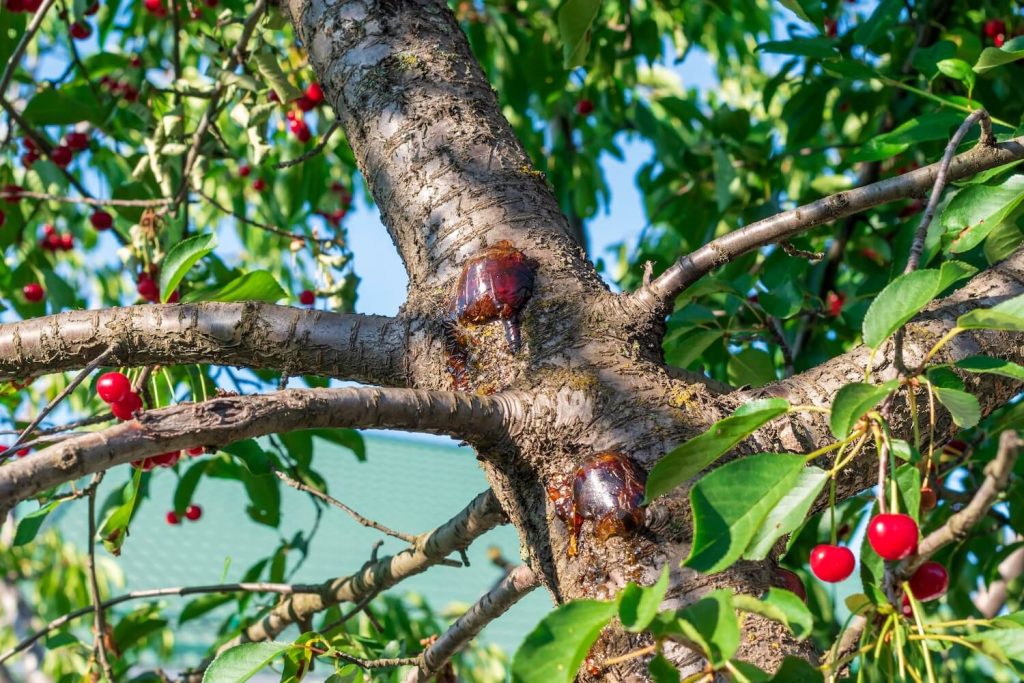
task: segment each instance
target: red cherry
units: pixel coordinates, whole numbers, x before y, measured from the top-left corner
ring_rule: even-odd
[[[192,504],[187,507],[185,512],[185,516],[187,520],[194,521],[199,520],[202,515],[202,509],[199,505]]]
[[[832,317],[837,317],[841,314],[846,298],[844,294],[830,291],[826,297],[826,306],[829,312]]]
[[[0,226],[1,228],[4,224],[6,220],[6,216],[4,212],[0,209]]]
[[[26,456],[31,452],[31,448],[21,448],[23,449],[19,449],[16,453],[16,456],[20,458]]]
[[[138,469],[147,472],[153,469],[154,465],[153,458],[144,458],[139,460],[133,461],[130,464],[134,469]]]
[[[43,231],[46,236],[55,235],[55,227],[51,224],[43,224]]]
[[[114,416],[123,421],[127,421],[133,419],[135,413],[142,408],[142,401],[140,396],[132,390],[129,394],[120,400],[111,404],[111,410]]]
[[[923,513],[931,510],[935,508],[937,504],[937,494],[935,490],[926,485],[920,491],[920,511]]]
[[[310,139],[311,135],[310,129],[304,120],[300,118],[294,118],[289,124],[289,129],[296,137],[301,142],[306,142]]]
[[[33,14],[39,9],[42,3],[42,0],[23,0],[22,5],[25,12]]]
[[[776,577],[783,583],[783,587],[797,595],[802,600],[806,602],[807,598],[805,586],[799,576],[795,573],[787,569],[780,567],[776,569]]]
[[[21,156],[21,161],[24,168],[28,168],[32,167],[39,158],[38,154],[31,152],[27,152]]]
[[[272,88],[267,95],[267,101],[280,103],[280,99],[276,92]]]
[[[167,524],[172,525],[179,525],[181,522],[181,520],[175,511],[171,510],[173,511],[168,511],[165,517]]]
[[[70,28],[70,35],[77,40],[84,40],[90,37],[92,33],[91,27],[87,24],[83,22],[74,22]]]
[[[73,151],[68,147],[63,145],[59,145],[52,150],[50,154],[50,158],[53,163],[63,168],[67,167],[71,162],[73,158]]]
[[[320,84],[316,82],[312,82],[305,90],[305,97],[315,105],[321,103],[324,98]]]
[[[122,94],[125,100],[129,102],[134,102],[138,100],[139,94],[139,90],[130,84],[126,83],[122,83]]]
[[[316,104],[311,99],[304,95],[296,100],[296,106],[303,112],[308,112],[315,108]]]
[[[174,290],[168,298],[166,303],[178,303],[180,300],[180,294],[178,290]]]
[[[826,35],[829,37],[835,37],[837,34],[837,21],[832,18],[826,17],[823,22],[826,30]]]
[[[998,34],[993,39],[993,45],[997,48],[1001,48],[1005,44],[1006,38],[1004,34]]]
[[[152,278],[145,274],[141,274],[138,279],[137,284],[137,291],[140,296],[147,301],[152,302],[159,301],[159,286]]]
[[[102,400],[108,404],[118,402],[123,400],[132,392],[131,383],[127,376],[120,372],[108,372],[99,377],[96,384],[96,389],[97,393]]]
[[[174,451],[150,457],[154,466],[165,467],[172,467],[177,463],[180,458],[180,451]]]
[[[141,57],[138,55],[132,55],[130,62],[130,66],[134,68],[142,68],[143,64]]]
[[[100,5],[98,1],[92,4],[84,10],[84,14],[87,16],[95,15],[98,12]]]
[[[143,5],[147,11],[153,14],[158,14],[164,10],[163,1],[161,0],[143,0]]]
[[[17,203],[21,198],[24,188],[18,185],[5,185],[2,191],[5,196],[6,194],[5,200],[9,203]]]
[[[34,303],[42,301],[46,292],[41,285],[37,283],[29,283],[23,287],[22,292],[26,300]]]
[[[97,230],[106,230],[112,227],[113,223],[113,218],[111,214],[103,210],[96,210],[90,217],[90,221],[93,227]]]
[[[31,138],[26,136],[27,137],[22,138],[22,143],[26,150],[29,151],[34,152],[38,151],[36,144]]]
[[[89,147],[88,135],[80,132],[70,132],[65,137],[65,145],[75,151],[81,151]]]
[[[845,547],[827,544],[819,544],[812,551],[810,557],[810,567],[813,574],[819,579],[828,583],[836,583],[844,580],[852,574],[855,567],[855,559],[852,551]]]
[[[966,453],[970,446],[965,442],[958,439],[953,439],[944,444],[941,450],[942,459],[947,460],[956,460],[960,458]]]
[[[592,101],[588,99],[580,99],[576,105],[576,113],[582,116],[588,115],[592,113],[594,109],[594,105]]]
[[[252,187],[256,192],[261,192],[266,189],[266,184],[264,180],[260,178],[258,178],[252,182]]]
[[[310,306],[315,303],[315,293],[307,289],[302,291],[299,295],[299,300],[302,305]]]
[[[984,35],[990,38],[994,38],[999,35],[1005,35],[1006,31],[1006,27],[1005,22],[999,19],[990,19],[984,23],[983,28]]]
[[[299,115],[298,113],[293,110],[290,110],[286,112],[286,118],[290,121],[294,121]]]
[[[949,576],[944,566],[937,562],[930,561],[921,565],[909,579],[909,587],[915,598],[920,602],[924,602],[936,599],[944,595],[948,588],[949,582]]]
[[[63,234],[60,239],[60,248],[65,251],[69,251],[73,249],[74,243],[73,235],[69,234]]]
[[[867,534],[870,545],[881,558],[893,561],[902,559],[910,555],[917,547],[919,532],[916,522],[907,514],[877,514],[869,523]]]
[[[251,173],[251,166],[244,164],[238,167],[238,172],[240,177],[248,177]]]
[[[5,0],[5,6],[11,13],[16,13],[24,11],[24,5],[22,0]]]
[[[186,454],[191,457],[195,457],[203,455],[206,449],[202,446],[196,446],[198,447],[193,447],[186,450]]]

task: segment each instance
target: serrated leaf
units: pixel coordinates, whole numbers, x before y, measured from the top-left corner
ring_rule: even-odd
[[[956,362],[957,367],[972,373],[994,374],[1017,380],[1024,381],[1024,366],[1008,361],[981,355],[975,355]]]
[[[863,342],[872,348],[877,348],[900,327],[908,321],[941,292],[954,282],[974,271],[972,266],[958,262],[948,262],[940,270],[932,269],[919,270],[899,276],[887,285],[872,302],[863,321]]]
[[[992,659],[1009,667],[1019,674],[1024,674],[1024,640],[1019,629],[1014,628],[1008,629],[1003,628],[984,630],[978,633],[966,635],[965,639],[977,644],[986,655]]]
[[[633,632],[643,632],[655,617],[669,587],[669,568],[667,564],[663,569],[661,575],[656,583],[649,587],[643,588],[632,582],[628,583],[619,597],[619,618],[626,630]]]
[[[733,604],[738,609],[757,614],[785,625],[799,641],[809,636],[813,627],[813,617],[806,605],[798,596],[787,590],[771,587],[765,597],[760,600],[749,595],[739,594],[733,596]]]
[[[261,301],[273,304],[288,295],[277,281],[272,274],[266,271],[254,271],[235,278],[223,286],[190,292],[182,297],[182,303],[188,303],[202,301],[232,302],[239,301]]]
[[[699,646],[713,666],[717,668],[733,657],[738,648],[740,640],[739,625],[733,605],[731,591],[720,589],[710,593],[702,599],[677,613],[677,623],[684,638]]]
[[[741,557],[768,514],[790,489],[799,477],[804,465],[804,456],[763,453],[732,461],[714,470],[699,480],[692,488],[690,494],[694,531],[690,553],[683,565],[704,573],[715,573],[729,567]]]
[[[574,680],[578,669],[603,628],[616,614],[618,607],[616,602],[589,600],[577,600],[562,605],[546,616],[528,635],[515,654],[511,668],[512,680],[516,683],[569,683]]]
[[[974,185],[964,188],[952,198],[940,217],[940,225],[947,234],[954,236],[949,246],[951,253],[964,253],[974,248],[1018,209],[1024,201],[1024,175],[1012,175],[999,185]]]
[[[1024,37],[1018,37],[1006,42],[1001,48],[988,47],[984,49],[973,67],[973,71],[980,74],[1024,58]]]
[[[874,407],[898,386],[897,382],[891,381],[880,385],[872,385],[864,383],[853,383],[843,386],[837,393],[831,408],[830,426],[834,437],[838,439],[845,439],[860,418]]]
[[[1024,295],[1020,295],[987,309],[975,309],[960,316],[957,320],[957,327],[967,330],[972,329],[985,329],[1020,332],[1024,332]]]
[[[649,473],[646,488],[646,500],[649,502],[687,481],[769,421],[785,413],[789,407],[787,400],[775,398],[753,401],[737,409],[734,414],[715,423],[708,430],[671,451],[660,459]]]
[[[258,643],[246,643],[229,649],[218,655],[206,670],[203,676],[203,683],[243,683],[248,680],[268,666],[272,661],[283,654],[293,646],[289,643],[275,642],[260,642]]]
[[[956,425],[964,429],[976,426],[981,418],[981,410],[980,405],[976,397],[964,391],[940,387],[933,384],[932,387],[937,400],[949,411]]]
[[[794,531],[803,523],[812,505],[828,480],[828,473],[818,467],[804,467],[796,479],[767,515],[755,532],[743,554],[743,559],[760,560],[767,557],[775,543],[781,537]]]
[[[276,55],[268,49],[256,52],[251,55],[251,59],[255,62],[257,70],[282,103],[292,102],[302,96],[302,92],[290,83],[282,69]]]
[[[202,258],[213,251],[217,245],[216,235],[211,233],[191,237],[184,240],[171,247],[161,264],[160,275],[160,295],[163,302],[167,301],[191,267]]]
[[[601,0],[567,0],[558,12],[557,18],[560,37],[563,45],[563,61],[565,68],[570,69],[581,66],[584,62],[590,47],[592,26],[600,9]]]

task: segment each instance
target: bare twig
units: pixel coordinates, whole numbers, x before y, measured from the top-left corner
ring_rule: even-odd
[[[195,192],[217,209],[224,213],[233,217],[242,223],[291,239],[296,240],[309,241],[314,239],[305,234],[290,232],[274,226],[253,220],[235,212],[221,204],[211,196],[199,189]],[[327,241],[325,240],[313,240],[316,241]]]
[[[631,300],[641,309],[661,315],[680,292],[707,273],[749,251],[790,238],[815,227],[878,205],[913,196],[922,196],[933,186],[941,164],[936,163],[902,175],[839,193],[751,224],[715,239],[680,259],[648,285],[631,295]],[[979,146],[954,158],[950,164],[947,183],[994,168],[1024,159],[1024,136],[1000,144]]]
[[[108,683],[114,683],[114,678],[105,643],[106,631],[105,610],[100,599],[95,558],[96,534],[96,491],[104,476],[105,472],[98,472],[93,478],[87,490],[88,506],[88,544],[87,567],[89,578],[90,594],[93,605],[94,619],[94,649],[98,656],[103,674]]]
[[[355,665],[367,670],[385,668],[392,668],[413,665],[418,661],[418,657],[390,658],[386,658],[369,660],[356,657],[340,651],[335,651],[328,656],[330,656]],[[327,654],[326,652],[320,651],[319,654]]]
[[[947,176],[954,156],[963,139],[975,123],[979,123],[981,130],[979,146],[992,147],[996,141],[992,131],[991,120],[987,111],[983,108],[975,111],[967,117],[952,137],[946,147],[937,172],[929,200],[913,240],[904,273],[912,272],[918,267],[924,247],[928,229],[934,215],[943,191],[947,183]]]
[[[985,468],[985,479],[968,505],[950,517],[943,526],[932,532],[921,541],[916,554],[903,561],[898,567],[895,573],[901,580],[910,576],[939,550],[946,545],[965,538],[972,528],[983,518],[1000,493],[1006,489],[1022,442],[1015,430],[1005,430],[1000,436],[999,444],[996,456]]]
[[[419,665],[406,676],[405,683],[417,683],[427,681],[438,671],[460,650],[464,647],[488,624],[500,616],[527,594],[539,585],[539,578],[527,565],[521,565],[507,573],[497,586],[484,595],[442,635],[422,653],[417,663]]]
[[[175,596],[180,597],[198,594],[243,592],[262,593],[275,593],[284,595],[318,593],[324,588],[320,585],[261,583],[231,583],[225,584],[184,587],[172,587],[134,591],[103,601],[100,605],[104,610],[124,602],[143,599]],[[0,655],[0,664],[29,647],[35,642],[57,629],[78,618],[92,613],[96,609],[94,604],[67,613],[52,621],[41,629]]]
[[[80,204],[92,206],[152,207],[164,206],[174,201],[166,198],[152,199],[100,199],[89,197],[74,197],[34,192],[22,191],[12,193],[0,191],[0,199],[26,199],[57,202],[69,204]]]
[[[277,169],[285,169],[299,164],[319,154],[323,151],[332,135],[340,126],[339,120],[335,119],[327,130],[323,134],[319,142],[315,147],[299,156],[294,159],[282,161],[277,164]]]
[[[73,378],[65,388],[53,399],[47,404],[9,447],[7,453],[13,453],[43,420],[66,398],[80,385],[82,381],[104,362],[111,353],[111,349],[108,349],[95,358]],[[5,458],[0,454],[0,463]]]
[[[414,543],[417,535],[395,531],[384,525],[367,518],[360,514],[350,507],[329,495],[296,480],[280,470],[274,469],[274,474],[283,482],[291,487],[309,494],[345,512],[361,525],[378,530],[387,535],[404,541],[408,543]]]
[[[0,100],[6,101],[6,90],[20,61],[26,50],[28,45],[32,40],[42,24],[46,14],[55,2],[55,0],[44,0],[22,35],[18,44],[8,59],[7,64],[0,78]]]

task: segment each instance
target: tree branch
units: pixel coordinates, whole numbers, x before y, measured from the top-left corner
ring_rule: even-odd
[[[787,239],[818,226],[865,210],[881,204],[914,196],[922,196],[933,187],[943,164],[939,162],[903,175],[832,195],[800,207],[748,225],[715,239],[680,259],[645,287],[630,295],[636,305],[661,315],[684,289],[709,272],[752,250]],[[953,182],[1024,158],[1024,136],[996,145],[981,145],[953,159],[949,169],[948,181]]]
[[[291,375],[314,374],[375,384],[402,386],[408,383],[406,367],[407,324],[403,320],[382,316],[334,313],[253,302],[135,306],[87,311],[76,311],[0,325],[0,380],[22,380],[48,373],[80,369],[110,348],[109,364],[124,366],[163,364],[215,364],[278,369]]]
[[[915,554],[901,562],[894,573],[899,580],[908,578],[940,549],[951,543],[964,539],[975,525],[985,516],[1000,494],[1007,488],[1022,442],[1015,430],[1006,430],[1001,433],[996,457],[985,467],[985,479],[966,507],[949,517],[943,525],[932,532],[921,541]]]
[[[196,404],[180,404],[165,408],[140,412],[135,419],[105,429],[68,438],[0,469],[0,511],[7,511],[15,504],[68,481],[149,456],[196,446],[218,446],[272,433],[321,428],[378,428],[408,430],[449,435],[490,444],[500,441],[525,410],[521,396],[505,393],[486,397],[452,392],[361,387],[357,388],[287,390],[265,395],[218,397]]]
[[[996,616],[1005,604],[1008,596],[1009,583],[1024,573],[1024,547],[1020,547],[1009,555],[999,564],[998,571],[1000,578],[992,582],[979,591],[974,600],[975,606],[984,617],[990,619]],[[1018,537],[1019,542],[1024,538]]]
[[[325,582],[321,594],[297,595],[285,599],[260,620],[246,628],[240,635],[221,646],[220,652],[242,643],[272,639],[292,624],[307,621],[317,613],[344,602],[359,603],[368,596],[375,595],[439,563],[452,553],[463,550],[479,537],[507,520],[495,496],[489,490],[480,494],[465,508],[443,525],[418,537],[416,543],[398,554],[367,562],[354,574]]]
[[[455,621],[450,628],[421,654],[416,668],[407,674],[405,683],[420,683],[430,680],[457,652],[468,644],[488,624],[498,618],[527,594],[539,585],[539,578],[527,565],[519,565],[513,569],[492,589]]]

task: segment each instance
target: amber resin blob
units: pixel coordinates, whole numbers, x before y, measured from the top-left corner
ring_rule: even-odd
[[[569,556],[577,555],[579,536],[584,520],[590,520],[594,526],[594,535],[598,541],[604,541],[613,536],[625,536],[645,526],[646,509],[642,506],[645,492],[646,473],[622,453],[607,451],[589,457],[577,468],[572,479],[571,492],[563,484],[548,488],[548,494],[555,506],[556,512],[571,528]]]
[[[459,323],[482,324],[498,321],[502,322],[511,353],[517,353],[521,345],[520,322],[520,312],[533,292],[535,277],[536,264],[508,241],[500,241],[469,260],[465,265],[459,279],[452,312]]]

